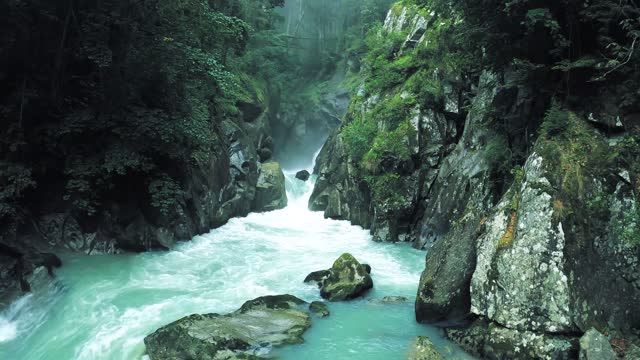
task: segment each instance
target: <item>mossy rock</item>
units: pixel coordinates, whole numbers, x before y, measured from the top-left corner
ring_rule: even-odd
[[[245,313],[252,310],[271,309],[273,310],[278,309],[295,309],[301,305],[306,304],[306,302],[292,295],[273,295],[269,296],[265,296],[250,300],[244,303],[238,311],[240,313]]]
[[[328,307],[325,302],[315,301],[309,305],[309,310],[313,313],[322,318],[323,317],[327,317],[331,314]]]
[[[318,271],[314,272],[308,275],[304,282],[316,281],[320,288],[320,295],[324,298],[330,301],[340,301],[353,299],[361,296],[367,291],[373,287],[373,281],[365,266],[359,263],[352,255],[346,253],[337,258],[330,270]]]

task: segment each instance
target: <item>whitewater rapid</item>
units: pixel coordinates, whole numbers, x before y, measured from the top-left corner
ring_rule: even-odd
[[[31,295],[22,298],[0,315],[0,359],[24,360],[107,359],[140,359],[144,352],[143,338],[159,327],[192,313],[225,313],[237,309],[244,301],[268,294],[292,294],[309,301],[320,300],[317,288],[301,282],[310,271],[328,268],[339,255],[347,251],[373,267],[374,290],[363,300],[329,304],[332,314],[328,319],[314,319],[313,327],[305,337],[305,344],[280,350],[276,354],[285,359],[404,359],[411,339],[419,335],[430,335],[445,352],[462,358],[457,348],[441,339],[437,329],[416,324],[413,318],[413,303],[425,253],[403,245],[373,243],[368,232],[347,222],[324,219],[322,213],[307,211],[307,203],[313,184],[295,179],[292,173],[286,175],[289,206],[282,210],[233,219],[225,226],[178,245],[170,251],[132,255],[76,256],[67,257],[48,293],[38,297]],[[406,304],[382,305],[368,300],[391,295],[410,297]]]

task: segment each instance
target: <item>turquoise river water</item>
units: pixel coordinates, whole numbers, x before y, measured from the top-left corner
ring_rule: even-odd
[[[314,318],[312,327],[305,335],[305,344],[274,350],[271,354],[281,359],[352,359],[383,360],[406,359],[411,340],[420,335],[430,335],[447,359],[472,359],[442,337],[438,329],[415,323],[413,304],[420,274],[424,266],[425,253],[404,245],[374,243],[368,232],[347,222],[323,219],[323,214],[308,211],[306,206],[312,186],[287,175],[289,206],[282,210],[234,219],[224,226],[176,246],[171,251],[141,254],[93,256],[68,256],[63,259],[65,265],[57,271],[57,279],[46,293],[26,295],[0,314],[0,359],[21,360],[60,360],[145,359],[143,338],[159,327],[192,313],[226,313],[237,309],[244,301],[265,295],[290,293],[309,301],[320,300],[318,288],[301,282],[310,271],[329,268],[338,255],[348,251],[362,262],[371,264],[374,288],[364,299],[329,304],[331,315],[324,319]],[[407,296],[411,301],[401,304],[380,304],[372,300],[392,295]]]

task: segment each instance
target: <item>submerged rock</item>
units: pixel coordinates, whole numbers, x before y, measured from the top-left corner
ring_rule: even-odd
[[[299,343],[303,342],[302,334],[312,325],[309,314],[295,308],[305,302],[290,295],[262,297],[246,302],[238,311],[227,315],[209,314],[188,316],[165,326],[148,335],[144,340],[148,354],[152,360],[213,359],[257,359],[261,349]]]
[[[407,298],[403,296],[386,296],[382,298],[381,302],[386,303],[401,303],[408,302],[408,298]]]
[[[309,171],[305,170],[303,170],[296,173],[296,178],[300,180],[305,181],[309,180],[310,176],[310,175]]]
[[[441,360],[442,357],[431,340],[427,337],[421,336],[415,340],[411,346],[408,358],[408,360]]]
[[[286,207],[287,203],[287,199],[285,185],[285,179],[284,174],[280,166],[277,162],[267,162],[262,165],[261,171],[258,180],[253,206],[253,211],[262,212],[277,210]]]
[[[599,332],[592,328],[585,333],[580,339],[580,349],[579,360],[612,360],[617,358],[607,338]]]
[[[326,317],[330,315],[330,312],[328,307],[325,302],[315,301],[309,305],[309,310],[313,313],[317,315],[319,317]]]
[[[310,274],[305,278],[305,282],[316,282],[320,288],[320,293],[322,297],[331,301],[338,301],[354,299],[360,296],[373,287],[373,282],[365,267],[356,260],[352,255],[345,253],[337,259],[329,270],[317,271]]]
[[[381,299],[372,299],[368,302],[378,304],[398,304],[405,303],[409,301],[409,299],[403,296],[386,296]]]

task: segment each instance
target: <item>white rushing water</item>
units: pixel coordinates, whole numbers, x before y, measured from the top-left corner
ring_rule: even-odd
[[[309,301],[320,300],[318,289],[301,282],[310,271],[329,268],[334,260],[345,251],[373,267],[374,290],[361,300],[329,304],[332,314],[328,319],[314,319],[312,327],[305,336],[305,344],[278,350],[278,355],[285,359],[404,359],[412,338],[419,335],[431,336],[448,358],[463,359],[468,358],[454,346],[441,339],[436,328],[415,324],[412,305],[426,254],[404,245],[373,243],[367,231],[346,222],[323,219],[323,214],[307,211],[307,203],[312,184],[300,181],[287,174],[289,205],[286,209],[231,220],[227,225],[178,245],[172,251],[134,255],[78,256],[63,258],[65,264],[58,272],[57,282],[45,296],[25,296],[0,315],[0,359],[22,360],[109,359],[140,359],[144,352],[143,338],[159,327],[192,313],[225,313],[237,309],[244,301],[265,295],[290,293]],[[383,305],[368,300],[389,295],[408,296],[410,303]]]

